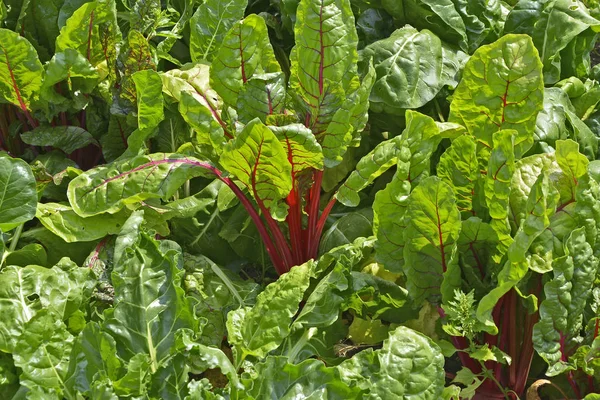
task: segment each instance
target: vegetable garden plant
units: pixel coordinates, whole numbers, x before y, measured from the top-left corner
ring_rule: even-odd
[[[600,68],[593,63],[600,24],[600,5],[591,0],[402,0],[0,0],[0,399],[600,399],[600,153]]]

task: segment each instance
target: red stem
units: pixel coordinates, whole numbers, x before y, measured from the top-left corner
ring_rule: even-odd
[[[318,256],[318,250],[322,233],[327,219],[333,207],[337,201],[335,197],[333,197],[328,203],[321,214],[317,223],[315,234],[315,239],[313,243],[313,247],[311,250],[312,257],[315,258]]]
[[[249,214],[258,230],[265,245],[267,252],[269,255],[278,274],[281,275],[287,271],[285,265],[280,257],[266,228],[257,211],[256,211],[251,203],[238,186],[229,178],[223,177],[221,172],[215,168],[213,171],[218,178],[227,185],[236,195]]]
[[[579,389],[573,375],[573,371],[569,371],[567,374],[567,378],[570,385],[577,399],[581,399],[582,397]]]
[[[517,335],[518,326],[516,326],[517,316],[517,304],[516,291],[512,289],[509,293],[509,328],[508,353],[512,360],[512,361],[509,367],[509,375],[508,388],[514,388],[517,380],[517,366],[520,354],[518,350]]]
[[[310,258],[316,258],[316,254],[313,254],[313,249],[315,246],[313,243],[314,239],[318,241],[320,239],[315,237],[317,227],[320,198],[321,186],[323,175],[323,171],[318,170],[313,172],[313,183],[310,189],[307,207],[308,219],[306,247],[305,254]]]
[[[289,207],[287,221],[294,262],[298,265],[304,261],[305,257],[302,241],[302,216],[300,196],[295,186],[288,196],[286,200]]]

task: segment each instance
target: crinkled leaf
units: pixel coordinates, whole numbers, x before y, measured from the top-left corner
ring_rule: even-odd
[[[493,134],[493,145],[487,167],[487,174],[484,181],[485,193],[485,201],[488,208],[491,220],[490,225],[498,233],[499,244],[494,255],[494,259],[498,264],[512,241],[510,225],[508,221],[509,211],[509,201],[511,190],[511,182],[515,168],[515,131],[511,130],[502,130]]]
[[[252,375],[246,373],[242,377],[242,381],[246,389],[242,399],[255,400],[269,398],[274,398],[284,400],[290,400],[299,398],[306,399],[318,399],[345,400],[358,399],[361,392],[357,387],[351,388],[340,380],[340,373],[336,368],[326,367],[321,360],[308,360],[296,365],[288,363],[287,358],[270,356],[262,363],[254,365],[255,371]]]
[[[477,308],[476,314],[478,319],[485,324],[485,331],[496,335],[497,328],[491,316],[493,308],[500,298],[519,283],[526,275],[530,266],[530,260],[527,256],[527,252],[534,241],[550,224],[550,216],[555,212],[558,199],[558,192],[550,183],[549,173],[544,169],[531,188],[526,205],[526,218],[521,224],[512,242],[508,247],[507,251],[508,259],[497,276],[497,286],[482,298]]]
[[[453,95],[449,120],[464,125],[469,133],[475,137],[478,143],[478,153],[484,148],[493,148],[493,133],[504,129],[513,129],[517,131],[515,138],[515,155],[519,158],[533,145],[533,132],[538,112],[542,109],[543,97],[542,65],[537,51],[529,37],[525,35],[507,35],[492,44],[480,47],[469,60],[465,66],[462,79]],[[489,152],[483,151],[484,158]]]
[[[60,320],[68,318],[72,313],[80,307],[88,292],[86,282],[89,276],[89,269],[80,269],[68,259],[64,259],[54,267],[49,268],[33,265],[22,268],[14,266],[10,266],[3,269],[0,275],[0,306],[3,322],[0,326],[0,349],[9,353],[13,351],[26,326],[27,322],[43,309],[47,309],[53,316],[53,320]]]
[[[437,175],[445,182],[451,186],[457,198],[457,206],[463,216],[471,214],[475,215],[473,204],[476,182],[480,174],[478,167],[478,163],[476,151],[476,143],[472,136],[461,136],[452,142],[451,146],[443,153],[437,166]]]
[[[239,93],[237,101],[237,110],[240,121],[246,122],[258,117],[265,123],[268,116],[278,114],[283,112],[286,97],[285,84],[285,75],[281,72],[276,72],[267,74],[255,75],[247,81]]]
[[[294,30],[297,41],[290,55],[291,68],[290,83],[296,108],[300,118],[317,135],[351,137],[351,129],[348,125],[350,117],[350,105],[343,106],[347,96],[356,91],[359,86],[356,63],[359,57],[356,48],[358,40],[353,17],[348,0],[302,0],[298,6],[297,19]],[[339,131],[325,133],[334,119],[338,121],[330,129]]]
[[[65,385],[70,389],[75,389],[83,393],[88,393],[93,383],[99,381],[94,377],[99,373],[113,381],[118,379],[123,366],[121,360],[116,355],[116,344],[114,338],[102,330],[99,324],[95,322],[90,322],[85,327],[79,336],[75,340],[69,362],[69,366],[65,381]]]
[[[67,109],[68,103],[68,97],[58,92],[55,85],[65,81],[75,107],[80,108],[87,103],[88,99],[82,94],[88,94],[92,92],[100,80],[100,76],[97,69],[94,68],[85,57],[73,49],[68,48],[62,52],[55,54],[46,66],[45,74],[40,91],[42,97],[54,106],[60,104],[67,103],[59,108],[61,111]]]
[[[384,341],[382,349],[373,351],[365,350],[350,359],[345,361],[337,367],[342,376],[342,381],[348,384],[355,384],[364,389],[367,394],[366,398],[375,399],[400,398],[410,398],[428,400],[439,399],[444,386],[445,377],[444,372],[444,358],[439,347],[428,337],[411,329],[401,326],[390,333],[389,337]]]
[[[13,357],[15,361],[15,365],[21,369],[20,381],[25,386],[33,389],[39,384],[44,390],[53,389],[60,393],[64,384],[63,380],[67,371],[69,360],[70,352],[74,338],[68,331],[64,323],[52,312],[45,310],[41,310],[26,323],[22,334],[18,339],[13,352]]]
[[[239,20],[243,18],[245,9],[247,5],[247,0],[208,0],[197,8],[194,14],[190,20],[190,52],[192,61],[207,60],[212,60],[219,48],[222,44],[227,33],[232,26]]]
[[[160,198],[167,201],[187,180],[197,176],[210,176],[214,167],[210,164],[196,159],[175,154],[154,154],[146,156],[139,156],[114,162],[105,166],[100,166],[85,172],[74,179],[69,183],[68,196],[74,211],[83,217],[87,217],[107,212],[115,213],[123,208],[127,204],[135,203],[152,198]]]

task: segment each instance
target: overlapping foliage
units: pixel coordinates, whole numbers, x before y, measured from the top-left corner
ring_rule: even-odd
[[[600,381],[599,342],[600,182],[598,140],[600,133],[600,69],[590,63],[600,26],[600,7],[591,1],[333,0],[70,0],[0,1],[0,398],[305,399],[483,399],[533,396],[595,398]]]

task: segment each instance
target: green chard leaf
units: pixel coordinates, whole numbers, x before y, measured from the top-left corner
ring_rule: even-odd
[[[44,392],[54,390],[61,394],[64,384],[63,380],[67,371],[70,353],[74,338],[68,331],[62,320],[48,310],[40,310],[26,323],[22,334],[17,341],[13,353],[15,364],[22,372],[19,378],[21,384],[35,391],[39,390]]]
[[[349,385],[355,385],[362,389],[368,394],[368,398],[380,399],[389,398],[410,398],[426,400],[439,399],[444,387],[444,358],[439,347],[430,339],[424,335],[411,329],[402,326],[395,329],[383,343],[383,348],[378,350],[365,350],[345,361],[337,367],[341,374],[342,381]]]
[[[131,107],[136,104],[138,95],[138,89],[135,81],[132,77],[138,72],[148,70],[156,70],[156,65],[153,58],[151,46],[143,35],[139,32],[135,30],[130,30],[123,48],[120,52],[117,62],[122,73],[119,90],[120,97],[129,102]]]
[[[155,372],[164,359],[169,358],[175,339],[174,333],[181,328],[187,328],[197,333],[198,322],[194,315],[193,304],[178,284],[183,275],[181,251],[178,245],[173,242],[155,240],[145,233],[140,231],[140,226],[143,220],[143,213],[137,211],[129,218],[115,244],[115,255],[112,281],[115,292],[115,308],[105,312],[104,329],[116,339],[117,352],[123,359],[129,359],[138,354],[148,355],[150,371]]]
[[[399,155],[404,148],[402,144],[402,138],[398,136],[380,143],[368,154],[359,161],[355,169],[338,190],[335,196],[341,203],[347,206],[357,206],[360,201],[359,192],[371,184],[376,178],[380,176],[386,171],[397,164]]]
[[[559,0],[544,2],[539,2],[532,0],[520,0],[508,15],[504,27],[504,33],[522,33],[530,35],[539,51],[541,60],[544,66],[544,80],[547,85],[552,85],[561,79],[561,51],[581,34],[590,27],[596,31],[600,31],[600,21],[591,16],[585,6],[580,1],[574,2],[567,0]]]
[[[313,260],[304,264],[294,267],[287,273],[279,277],[277,281],[269,285],[257,298],[256,304],[251,308],[241,308],[228,314],[227,328],[229,336],[228,340],[234,346],[237,356],[243,359],[249,355],[261,359],[266,357],[269,352],[277,348],[290,333],[291,318],[297,313],[300,303],[309,284],[315,266]]]
[[[569,356],[568,349],[572,347],[573,340],[578,342],[582,325],[582,315],[593,286],[593,281],[598,269],[599,260],[593,253],[593,249],[587,241],[584,228],[578,228],[572,232],[565,244],[565,256],[555,259],[553,265],[553,279],[544,284],[544,292],[546,297],[540,306],[540,321],[534,326],[533,335],[534,347],[542,357],[549,365],[547,376],[554,376],[572,368],[566,363]]]
[[[521,224],[506,252],[508,259],[497,277],[498,281],[497,286],[482,298],[478,306],[476,314],[478,319],[485,324],[485,331],[496,335],[497,329],[491,316],[493,308],[500,298],[519,283],[526,275],[530,267],[530,260],[528,256],[528,250],[537,237],[545,231],[550,224],[550,216],[555,213],[557,202],[559,197],[558,192],[551,183],[549,174],[544,168],[531,188],[526,205],[526,218]]]
[[[89,103],[89,95],[97,86],[100,80],[100,75],[98,70],[92,66],[85,57],[73,49],[65,49],[65,51],[55,54],[46,66],[45,74],[40,91],[40,98],[47,103],[49,109],[48,114],[53,115],[61,111],[73,111],[84,109]],[[56,89],[66,86],[69,93],[59,93]]]
[[[463,216],[475,215],[473,202],[475,193],[476,182],[480,175],[476,151],[476,143],[473,137],[464,135],[453,141],[450,147],[443,153],[437,166],[437,174],[443,181],[451,186],[457,197],[457,206]]]
[[[315,135],[322,144],[326,166],[332,167],[340,163],[344,152],[354,139],[353,117],[356,110],[362,108],[367,97],[361,92],[357,64],[358,59],[357,46],[358,40],[351,8],[348,0],[302,0],[298,6],[297,19],[294,30],[297,41],[290,55],[291,66],[290,79],[291,96],[300,119]]]
[[[127,210],[114,214],[100,215],[84,218],[75,213],[71,207],[56,203],[39,203],[37,208],[36,217],[46,228],[67,242],[94,241],[102,238],[108,235],[118,234],[122,227],[128,216]]]
[[[116,44],[120,39],[120,34],[118,30],[116,5],[114,0],[97,0],[82,5],[66,20],[65,25],[61,27],[60,33],[56,40],[56,51],[61,52],[67,49],[75,49],[89,61],[92,66],[97,67],[105,62],[106,74],[114,75],[113,66],[116,60]]]
[[[196,64],[189,64],[179,69],[172,70],[162,74],[163,84],[163,92],[179,103],[179,111],[185,120],[196,132],[198,142],[209,143],[219,153],[221,152],[226,140],[233,137],[221,115],[223,103],[219,95],[209,86],[210,67],[205,64],[200,63]]]
[[[194,14],[190,20],[190,52],[192,61],[206,60],[211,61],[224,41],[226,35],[229,30],[235,23],[243,18],[245,9],[247,6],[247,0],[208,0],[197,8]]]
[[[44,73],[43,68],[36,51],[29,41],[21,36],[17,33],[9,30],[0,28],[0,61],[0,97],[4,102],[8,102],[14,104],[27,114],[27,111],[32,109],[31,103],[39,96],[39,91],[41,87]]]
[[[275,57],[269,38],[266,25],[263,18],[253,14],[240,21],[236,22],[225,36],[219,49],[212,63],[210,71],[211,85],[226,103],[233,106],[237,105],[243,90],[245,95],[256,92],[244,90],[252,77],[267,74],[281,74],[281,69]],[[252,99],[256,101],[268,102],[269,108],[273,108],[272,100],[267,90],[260,98]]]
[[[405,220],[408,204],[409,195],[411,191],[411,183],[409,179],[410,165],[410,151],[405,143],[400,149],[398,156],[397,169],[391,182],[384,189],[377,192],[373,205],[374,216],[373,221],[373,232],[378,237],[375,245],[376,259],[392,272],[401,272],[404,265],[405,230],[409,221]]]
[[[99,144],[90,133],[84,129],[76,126],[69,126],[55,127],[43,126],[21,134],[22,142],[35,146],[48,146],[62,150],[65,154],[70,154],[77,150],[92,144],[97,146]]]
[[[8,231],[32,219],[35,215],[35,211],[37,204],[36,181],[29,165],[24,161],[20,159],[10,157],[5,153],[0,153],[0,187],[3,188],[0,197],[0,229],[4,231]]]
[[[307,360],[295,365],[288,363],[287,357],[276,357],[270,356],[265,361],[254,366],[255,370],[251,375],[247,373],[242,376],[242,381],[245,387],[245,392],[241,399],[254,400],[270,398],[285,400],[300,398],[312,399],[323,398],[334,400],[348,400],[360,398],[360,389],[356,387],[351,388],[341,381],[341,375],[337,368],[327,367],[321,360]]]
[[[469,134],[473,135],[477,141],[479,158],[486,160],[493,145],[493,134],[503,129],[513,129],[517,131],[515,138],[515,157],[520,158],[533,144],[533,133],[537,115],[543,105],[543,92],[542,65],[537,51],[529,37],[525,35],[506,35],[494,43],[480,47],[466,63],[462,79],[454,93],[450,109],[449,121],[459,123],[465,126]]]
[[[78,309],[89,296],[88,280],[90,271],[86,268],[80,268],[66,258],[51,268],[32,265],[23,268],[14,266],[5,267],[0,274],[0,308],[3,321],[0,325],[0,350],[10,353],[14,352],[31,319],[43,310],[52,316],[52,320],[61,321],[66,320]]]
[[[515,149],[514,145],[516,132],[513,130],[503,130],[493,134],[493,145],[487,167],[487,174],[484,181],[485,189],[485,199],[489,212],[491,218],[490,225],[498,233],[499,244],[493,259],[499,264],[508,247],[512,243],[511,228],[508,221],[509,211],[509,201],[511,190],[511,182],[515,168]]]
[[[429,177],[424,180],[413,190],[408,201],[407,215],[409,215],[405,237],[404,258],[406,262],[404,269],[407,279],[407,287],[416,304],[420,304],[425,300],[439,300],[438,296],[441,291],[444,298],[453,296],[453,289],[460,285],[460,271],[458,267],[457,242],[461,227],[461,220],[460,213],[456,205],[456,199],[451,187],[436,177]]]
[[[280,209],[278,202],[287,197],[292,189],[292,168],[287,153],[282,144],[272,131],[259,120],[255,119],[246,125],[242,131],[230,142],[226,145],[220,159],[220,163],[233,175],[246,186],[261,208],[274,210],[277,216],[283,218],[287,210]]]
[[[402,114],[406,108],[418,108],[432,100],[445,85],[452,84],[457,73],[461,66],[459,59],[464,57],[446,48],[438,37],[428,30],[418,31],[409,25],[397,30],[389,37],[368,45],[363,51],[363,57],[372,57],[377,77],[370,98],[371,109],[376,112],[389,112],[395,114]]]
[[[105,166],[100,166],[85,172],[74,179],[69,183],[68,194],[69,200],[74,211],[82,217],[88,217],[108,212],[114,214],[128,204],[138,203],[147,199],[160,198],[166,201],[189,179],[199,176],[214,176],[216,170],[212,164],[190,157],[174,154],[155,154],[146,156],[142,155],[129,159],[120,160]]]

